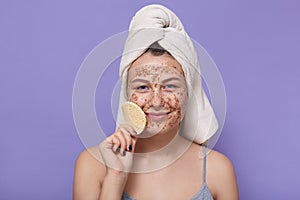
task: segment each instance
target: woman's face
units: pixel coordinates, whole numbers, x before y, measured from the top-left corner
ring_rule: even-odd
[[[151,136],[158,133],[163,133],[175,127],[179,128],[179,124],[183,117],[186,103],[187,101],[187,89],[184,74],[180,64],[168,54],[164,54],[159,56],[155,56],[150,53],[145,53],[134,62],[129,69],[128,73],[127,92],[130,101],[135,103],[140,106],[145,113],[147,118],[147,124],[142,136]]]

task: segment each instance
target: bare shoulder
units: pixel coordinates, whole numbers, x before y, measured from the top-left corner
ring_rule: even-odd
[[[81,173],[88,173],[91,175],[98,175],[98,178],[103,172],[104,174],[106,173],[106,169],[105,165],[102,164],[103,162],[102,156],[98,150],[97,146],[95,146],[85,150],[80,153],[76,161],[75,170],[80,170]]]
[[[210,149],[206,148],[207,160],[207,167],[211,169],[228,169],[228,170],[233,168],[233,166],[229,158],[228,158],[223,154],[217,151]],[[193,151],[194,154],[199,154],[200,151],[200,155],[202,154],[204,146],[194,143],[192,143],[190,150]],[[200,150],[198,149],[201,148]]]
[[[217,200],[218,199],[238,199],[238,192],[235,171],[233,165],[229,158],[223,154],[214,150],[210,150],[207,157],[207,182],[215,194]]]
[[[208,154],[207,158],[210,168],[217,170],[217,169],[223,171],[231,171],[233,170],[233,166],[231,161],[228,157],[221,153],[217,151],[213,150],[208,150]]]
[[[102,162],[102,158],[100,153],[97,149],[97,147],[92,147],[90,148],[85,150],[80,153],[76,161],[74,173],[74,178],[73,193],[74,199],[85,199],[83,198],[90,199],[86,197],[95,197],[99,195],[101,184],[102,183],[106,173],[106,167],[100,162]]]

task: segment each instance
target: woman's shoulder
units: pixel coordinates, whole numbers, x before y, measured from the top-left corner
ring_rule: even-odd
[[[87,165],[92,166],[105,167],[103,160],[103,159],[99,150],[98,146],[96,145],[97,146],[93,146],[86,149],[81,152],[80,153],[77,158],[77,161],[75,162],[83,163]]]
[[[102,182],[103,182],[105,174],[106,174],[106,169],[104,165],[100,162],[101,158],[99,154],[101,154],[97,151],[97,147],[93,147],[85,150],[80,153],[77,158],[75,167],[74,172],[73,199],[95,199],[95,197],[99,196],[100,188]]]
[[[232,164],[230,160],[227,156],[222,153],[204,146],[196,143],[192,143],[191,150],[198,153],[198,158],[203,158],[204,154],[203,148],[205,148],[206,157],[209,167],[220,168],[228,168],[232,167]]]
[[[81,174],[85,176],[89,176],[94,175],[94,177],[101,177],[102,173],[104,175],[106,172],[106,168],[104,164],[103,165],[103,160],[101,155],[99,151],[97,146],[93,146],[82,151],[78,156],[76,162],[75,169],[75,173],[77,173]]]
[[[231,199],[236,199],[237,195],[237,185],[235,171],[233,165],[231,161],[227,156],[222,153],[215,150],[208,149],[207,153],[207,168],[206,166],[207,175],[206,179],[209,186],[214,193],[220,195],[215,195],[218,196],[226,196],[230,193],[235,197]]]
[[[207,149],[207,159],[211,166],[211,167],[223,169],[229,169],[233,167],[231,160],[224,154],[215,150],[211,149]]]

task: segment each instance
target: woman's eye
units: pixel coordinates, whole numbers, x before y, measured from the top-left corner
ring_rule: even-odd
[[[170,85],[166,85],[165,84],[164,89],[174,89],[175,87],[175,85],[169,84]]]
[[[144,91],[148,89],[148,87],[143,85],[144,86],[141,86],[137,87],[137,90],[142,91]]]

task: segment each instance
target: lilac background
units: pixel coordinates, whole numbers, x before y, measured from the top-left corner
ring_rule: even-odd
[[[0,4],[0,126],[0,199],[71,199],[72,195],[73,168],[77,156],[84,148],[78,136],[73,122],[71,104],[73,82],[80,65],[87,54],[99,43],[113,34],[126,30],[133,14],[141,7],[154,1],[121,1],[117,0],[105,1],[24,1],[2,0]],[[235,1],[231,0],[207,1],[189,1],[155,1],[165,5],[175,11],[182,20],[191,37],[204,46],[218,66],[223,78],[227,92],[227,116],[223,132],[215,148],[228,156],[232,161],[236,170],[241,200],[246,200],[300,198],[299,182],[300,178],[299,141],[299,128],[300,96],[297,88],[300,84],[299,51],[300,53],[299,1],[285,0],[261,0]],[[113,124],[109,123],[106,130],[113,130]]]

